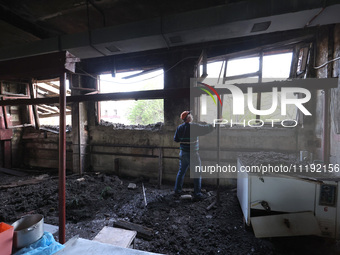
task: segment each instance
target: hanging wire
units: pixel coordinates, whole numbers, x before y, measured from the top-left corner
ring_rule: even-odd
[[[315,69],[319,69],[329,64],[330,63],[340,59],[340,57],[338,57],[333,59],[329,61],[328,61],[321,65],[317,67],[312,67]]]

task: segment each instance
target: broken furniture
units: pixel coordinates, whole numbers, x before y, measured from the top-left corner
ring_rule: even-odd
[[[338,196],[338,186],[339,176],[333,175],[329,173],[301,172],[300,171],[287,173],[280,172],[267,174],[245,172],[243,166],[242,158],[238,158],[237,194],[242,210],[244,217],[245,223],[252,226],[256,237],[296,236],[301,235],[314,235],[337,239],[340,239],[340,196]]]

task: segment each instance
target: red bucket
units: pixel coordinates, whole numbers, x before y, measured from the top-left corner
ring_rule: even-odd
[[[0,239],[1,255],[10,255],[12,252],[12,246],[14,229],[13,226],[9,225],[5,223],[1,222],[0,225]]]

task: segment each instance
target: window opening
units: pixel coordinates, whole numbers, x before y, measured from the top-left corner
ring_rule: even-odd
[[[164,99],[154,99],[152,100],[131,100],[109,101],[103,101],[98,103],[100,104],[99,111],[99,120],[101,124],[124,124],[116,126],[123,127],[125,125],[149,125],[164,122]],[[114,78],[111,74],[104,74],[100,75],[100,82],[99,89],[100,93],[120,93],[136,91],[157,90],[164,89],[164,80],[163,69],[155,69],[157,70],[145,71],[138,71],[120,72],[116,73]]]
[[[227,59],[208,63],[207,68],[208,77],[217,77],[218,84],[226,84],[249,83],[251,87],[254,87],[262,82],[278,81],[285,80],[290,77],[290,73],[293,54],[292,50],[265,52],[264,51],[261,64],[261,53],[251,55],[238,58]],[[288,105],[287,110],[287,116],[282,116],[281,111],[280,92],[278,92],[278,107],[272,114],[268,115],[257,116],[248,110],[247,94],[245,97],[244,107],[245,111],[245,115],[233,115],[232,108],[232,94],[227,94],[223,95],[223,101],[222,118],[238,123],[255,119],[264,121],[272,124],[288,118],[295,120],[297,117],[297,108],[293,105]],[[203,94],[199,100],[199,120],[212,123],[216,116],[216,106],[207,99],[208,95]],[[252,100],[254,108],[262,110],[271,109],[273,98],[273,92],[263,92],[261,93],[253,93]],[[296,98],[298,95],[289,95],[289,98]],[[221,79],[221,70],[224,69],[223,77]],[[214,96],[216,101],[217,96]]]

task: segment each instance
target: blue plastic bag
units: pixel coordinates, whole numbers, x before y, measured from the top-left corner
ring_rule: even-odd
[[[44,234],[41,239],[30,245],[21,249],[14,254],[12,255],[51,255],[64,248],[64,245],[60,244],[61,243],[56,242],[52,234],[48,232],[44,232]]]

